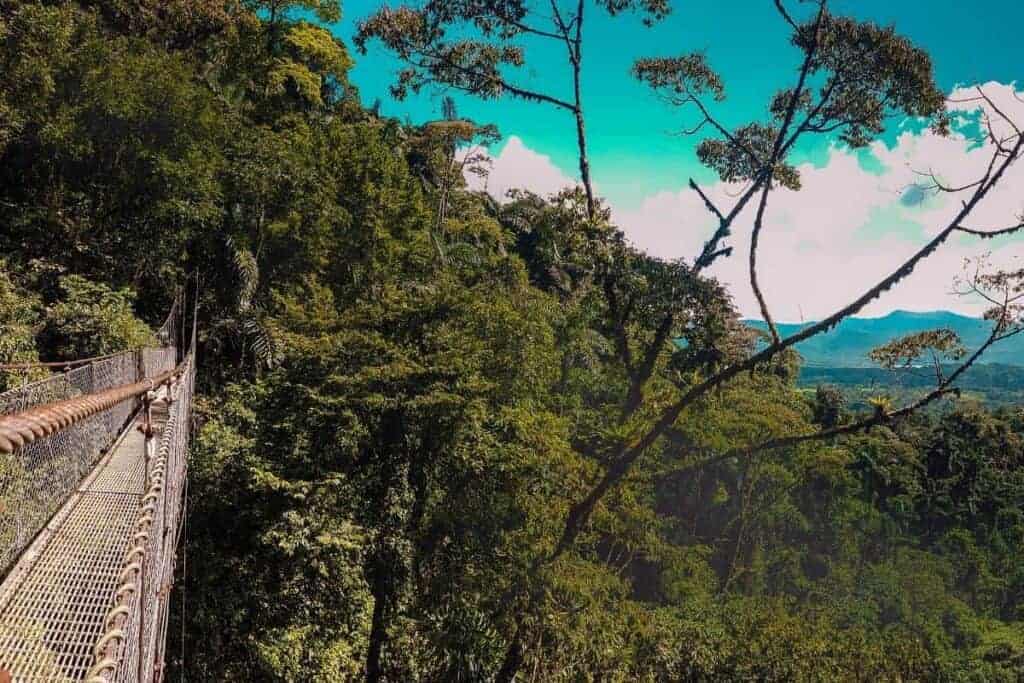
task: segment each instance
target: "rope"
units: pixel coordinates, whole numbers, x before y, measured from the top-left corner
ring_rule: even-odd
[[[181,650],[179,662],[181,682],[185,683],[186,629],[188,572],[187,558],[188,540],[188,505],[189,483],[186,475],[182,513],[182,526],[183,532],[180,546],[182,550],[181,610],[181,631],[180,640]]]
[[[164,675],[166,638],[169,621],[170,588],[173,584],[175,550],[187,534],[187,450],[190,434],[192,392],[194,383],[197,316],[199,289],[197,273],[190,345],[175,377],[179,380],[168,389],[169,410],[157,456],[153,462],[131,546],[124,558],[115,601],[104,620],[105,632],[93,650],[94,664],[85,679],[89,683],[105,683],[130,675],[134,663],[140,673],[149,667],[159,681]],[[184,659],[184,624],[186,605],[184,591],[182,597],[182,663]],[[183,555],[183,574],[187,575],[187,556]],[[179,331],[184,331],[184,320]]]

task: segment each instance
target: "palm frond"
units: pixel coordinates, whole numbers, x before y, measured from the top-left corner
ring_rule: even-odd
[[[236,297],[238,311],[248,311],[253,305],[255,296],[259,285],[260,273],[256,257],[249,249],[238,245],[232,236],[228,236],[225,240],[232,259],[237,288]]]

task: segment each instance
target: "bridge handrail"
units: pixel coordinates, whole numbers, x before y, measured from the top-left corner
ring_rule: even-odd
[[[135,383],[123,385],[95,393],[40,405],[12,414],[0,415],[0,454],[12,454],[22,447],[79,423],[96,414],[110,409],[126,401],[137,398],[171,381],[181,369],[173,369]]]

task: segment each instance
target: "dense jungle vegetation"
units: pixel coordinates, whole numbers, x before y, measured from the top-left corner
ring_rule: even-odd
[[[486,171],[484,160],[458,150],[498,139],[494,128],[461,119],[450,104],[443,119],[420,126],[387,118],[364,104],[346,76],[357,55],[324,27],[340,15],[336,0],[0,0],[0,360],[71,358],[145,344],[182,282],[200,285],[199,379],[185,546],[172,617],[169,680],[208,681],[792,681],[1015,681],[1024,678],[1024,417],[1019,405],[990,410],[960,401],[941,377],[932,412],[898,410],[881,397],[865,408],[848,406],[834,388],[803,393],[796,383],[801,358],[778,340],[761,342],[740,321],[727,291],[701,269],[725,253],[716,239],[691,262],[663,262],[632,249],[588,185],[547,198],[520,191],[503,203],[465,188],[464,171]],[[856,50],[873,50],[875,71],[841,83],[842,102],[817,109],[800,85],[768,104],[774,124],[749,126],[703,147],[703,159],[724,177],[799,188],[799,179],[772,138],[799,114],[844,117],[844,142],[861,146],[883,127],[879,108],[943,120],[927,57],[894,33],[823,12],[778,28],[809,56],[805,77],[862,67]],[[379,40],[420,65],[401,75],[399,87],[423,87],[427,75],[491,97],[503,94],[495,80],[469,81],[463,57],[503,69],[521,59],[515,54],[437,45],[414,16],[383,13],[368,20],[358,41]],[[722,94],[723,85],[700,58],[638,62],[636,77],[679,98]],[[940,333],[883,349],[878,358],[894,366],[927,351],[951,363],[967,352]],[[441,23],[521,3],[430,2]],[[593,11],[641,12],[653,22],[669,10],[667,2],[608,0]],[[1004,332],[1021,321],[1018,307],[993,317]],[[1023,275],[981,282],[1012,293]]]
[[[845,400],[854,408],[868,409],[871,399],[882,393],[894,396],[910,397],[935,383],[931,372],[918,368],[908,368],[892,371],[882,368],[834,368],[802,367],[798,384],[806,390],[811,391],[822,385],[841,389]],[[1024,405],[1024,367],[989,363],[975,365],[963,375],[959,385],[962,390],[962,399],[976,401],[988,407],[1012,407]],[[932,409],[941,413],[946,412],[948,405],[938,404]],[[952,367],[946,366],[943,371],[952,371]]]

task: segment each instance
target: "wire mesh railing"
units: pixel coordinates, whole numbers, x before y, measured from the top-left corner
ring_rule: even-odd
[[[140,404],[138,399],[120,402],[79,422],[23,445],[14,452],[0,454],[0,577],[9,568],[116,439],[121,430]],[[40,406],[100,392],[111,388],[138,382],[174,368],[177,362],[179,337],[182,327],[180,298],[176,297],[169,314],[156,335],[163,347],[118,353],[70,368],[66,371],[0,394],[0,416],[21,413]]]
[[[140,403],[137,399],[121,402],[46,437],[25,444],[13,453],[0,456],[0,570],[6,570],[17,558],[114,441]],[[99,392],[126,384],[131,384],[173,368],[176,355],[174,348],[126,352],[73,369],[0,395],[0,415],[19,413],[39,406]]]
[[[183,321],[183,311],[182,294],[179,290],[174,299],[171,308],[166,317],[161,327],[157,330],[156,337],[161,348],[167,348],[172,347],[183,348],[183,344],[184,340],[181,336],[184,328]]]

